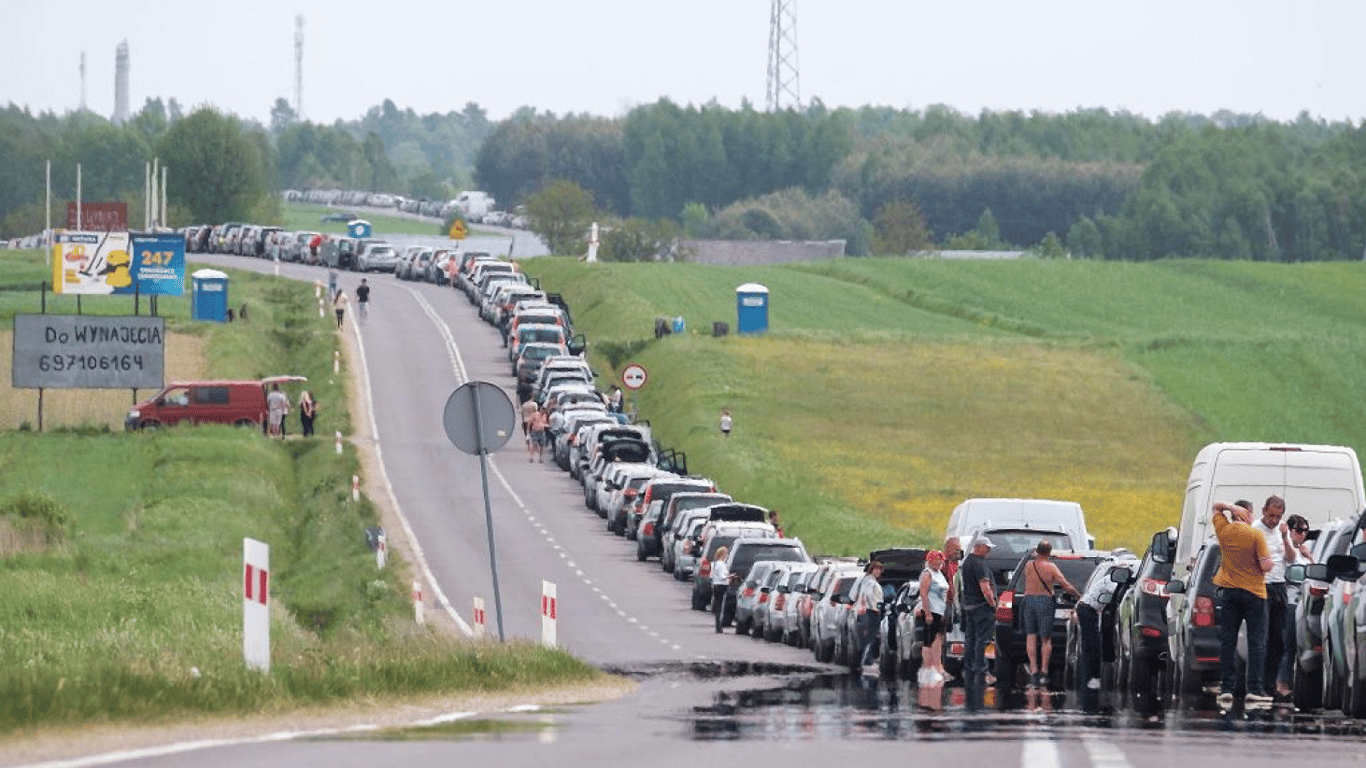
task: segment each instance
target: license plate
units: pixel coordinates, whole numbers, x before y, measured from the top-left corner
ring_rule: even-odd
[[[1074,612],[1074,609],[1068,608],[1057,608],[1055,611],[1055,619],[1066,621],[1070,619]]]

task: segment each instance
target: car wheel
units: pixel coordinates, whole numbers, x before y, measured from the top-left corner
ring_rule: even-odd
[[[691,603],[692,610],[702,611],[706,610],[708,600],[704,599],[699,593],[697,589],[694,589],[692,594]]]
[[[994,665],[995,685],[999,690],[1008,691],[1016,687],[1016,678],[1020,665],[998,644]]]
[[[253,427],[257,426],[257,422],[250,419],[239,419],[234,422],[234,426],[241,427]]]
[[[1321,700],[1322,708],[1326,710],[1338,709],[1341,701],[1340,691],[1335,668],[1332,661],[1334,650],[1331,646],[1329,640],[1325,637],[1323,644],[1323,666]]]
[[[644,562],[647,558],[646,553],[641,541],[637,539],[636,555],[638,562]]]
[[[1157,701],[1157,677],[1154,660],[1140,657],[1132,659],[1131,663],[1127,664],[1128,679],[1122,681],[1122,688],[1129,694],[1132,699],[1134,710],[1145,712],[1156,710]]]

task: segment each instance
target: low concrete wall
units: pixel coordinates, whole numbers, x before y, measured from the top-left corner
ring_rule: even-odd
[[[690,253],[686,260],[696,263],[739,266],[743,265],[774,264],[819,260],[843,257],[846,241],[842,240],[818,241],[747,241],[722,240],[684,240],[679,244]]]

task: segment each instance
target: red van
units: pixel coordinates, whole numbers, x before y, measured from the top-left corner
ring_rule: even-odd
[[[125,418],[125,429],[131,430],[169,426],[184,422],[195,424],[226,424],[240,426],[265,426],[267,414],[266,396],[271,385],[307,381],[303,376],[286,375],[267,377],[259,380],[178,382],[170,384],[151,398],[134,406]]]

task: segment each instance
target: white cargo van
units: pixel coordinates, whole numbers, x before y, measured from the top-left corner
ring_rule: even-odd
[[[1330,519],[1356,516],[1366,504],[1362,474],[1356,453],[1351,447],[1319,445],[1254,443],[1212,443],[1198,453],[1189,476],[1177,542],[1172,579],[1184,578],[1199,547],[1213,532],[1210,520],[1214,501],[1232,503],[1240,499],[1252,502],[1255,520],[1268,496],[1275,495],[1285,499],[1286,514],[1300,514],[1316,529]]]
[[[996,498],[973,498],[960,503],[951,514],[944,538],[957,537],[965,550],[969,547],[971,536],[979,531],[994,529],[1035,529],[1066,532],[1072,541],[1072,549],[1094,549],[1095,541],[1087,530],[1082,507],[1076,502],[1036,499]]]

